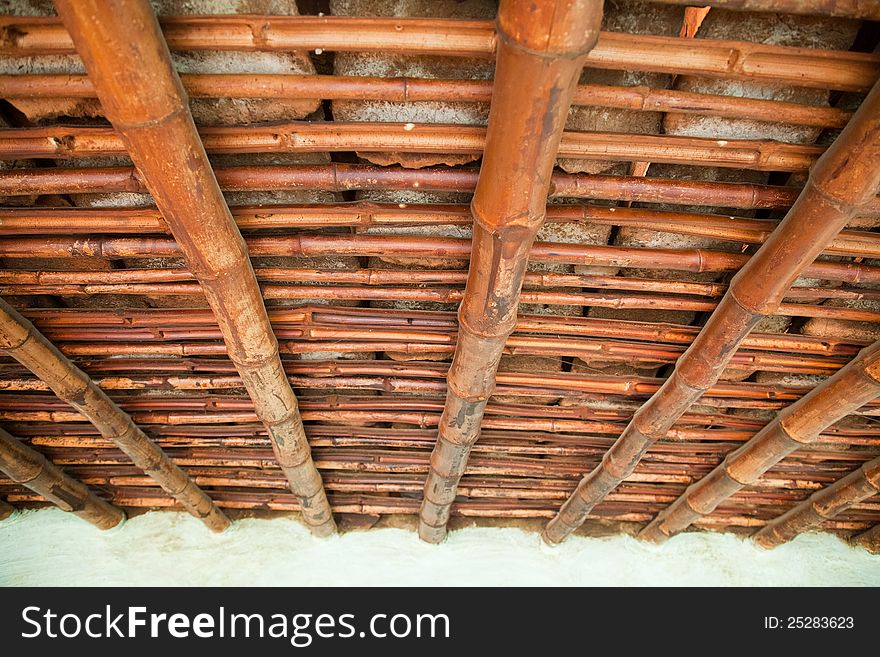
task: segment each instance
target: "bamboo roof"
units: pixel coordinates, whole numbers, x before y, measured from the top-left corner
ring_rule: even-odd
[[[245,245],[333,514],[371,524],[383,515],[417,518],[444,402],[473,242],[471,202],[484,152],[497,41],[494,0],[322,0],[301,2],[160,0],[154,3],[208,159]],[[495,388],[452,506],[452,516],[482,523],[553,518],[583,476],[594,470],[637,411],[657,391],[729,289],[732,279],[768,239],[805,187],[808,173],[852,119],[880,74],[880,13],[860,2],[715,1],[702,11],[675,0],[606,2],[601,32],[576,85],[549,187],[546,218],[531,249],[515,327],[503,350]],[[277,460],[259,400],[244,387],[240,355],[230,360],[228,328],[208,302],[190,252],[148,192],[149,175],[132,165],[128,140],[108,120],[65,26],[46,0],[9,0],[0,9],[0,295],[90,377],[223,512],[300,511],[303,498]],[[644,526],[792,404],[844,367],[866,346],[880,339],[880,199],[873,197],[802,273],[774,313],[757,323],[717,381],[638,462],[633,472],[590,511],[588,527],[610,522],[629,532]],[[181,508],[180,503],[43,380],[9,355],[0,358],[0,427],[104,499],[125,510]],[[856,409],[696,521],[697,529],[752,532],[880,456],[880,398]],[[875,494],[822,521],[823,529],[853,536],[880,523],[880,498]],[[0,506],[41,507],[47,499],[0,472]]]

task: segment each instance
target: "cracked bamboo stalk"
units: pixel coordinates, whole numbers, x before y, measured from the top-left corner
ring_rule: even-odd
[[[170,495],[176,499],[191,513],[215,531],[224,531],[229,525],[229,521],[206,494],[177,466],[171,462],[165,454],[83,371],[78,368],[51,343],[28,321],[0,298],[0,349],[26,367],[47,384],[58,397],[68,403],[91,422],[107,440],[114,442],[134,463],[151,477]]]
[[[876,195],[880,182],[880,90],[879,84],[869,94],[847,127],[812,169],[805,188],[778,228],[733,279],[726,294],[660,390],[641,407],[616,443],[605,455],[600,465],[584,477],[542,534],[548,544],[557,544],[583,523],[590,511],[630,474],[651,445],[665,436],[671,426],[720,376],[738,347],[763,316],[775,312],[794,281],[858,211]]]
[[[244,242],[230,214],[196,130],[185,95],[153,11],[146,0],[120,0],[110,3],[93,0],[56,0],[56,6],[77,47],[107,116],[120,136],[177,241],[191,271],[197,277],[223,331],[225,343],[272,441],[279,462],[290,482],[292,492],[300,498],[305,522],[316,535],[329,535],[336,529],[319,473],[312,460],[294,394],[284,374],[275,339]]]
[[[751,486],[772,467],[793,452],[816,441],[822,432],[836,422],[880,396],[880,341],[868,347],[830,379],[822,383],[796,402],[779,413],[777,417],[744,445],[726,456],[723,462],[710,473],[692,485],[640,532],[639,538],[661,543],[703,517],[712,513],[723,502],[746,486]]]
[[[602,16],[602,0],[558,0],[539,3],[506,0],[501,3],[497,18],[498,43],[494,89],[481,171],[471,206],[474,220],[472,246],[468,280],[459,312],[459,333],[447,380],[448,390],[420,510],[419,537],[434,544],[444,539],[451,507],[472,446],[477,441],[486,405],[495,384],[495,377],[505,343],[516,325],[518,300],[532,244],[544,220],[550,180],[572,96],[587,54],[595,44]]]
[[[858,469],[827,487],[814,493],[810,497],[780,516],[774,519],[753,535],[753,540],[763,548],[770,549],[791,540],[800,534],[814,528],[836,516],[862,501],[880,493],[880,457],[865,463]]]
[[[125,516],[124,512],[95,495],[87,486],[66,474],[37,451],[25,445],[5,431],[0,428],[0,471],[4,472],[11,480],[32,490],[65,511],[71,512],[102,530],[107,530],[118,526],[124,522]]]
[[[214,15],[165,17],[161,21],[169,45],[173,50],[270,51],[310,50],[438,55],[449,57],[493,57],[502,38],[489,20],[383,17]],[[694,75],[732,79],[751,79],[816,88],[828,88],[851,91],[867,91],[877,79],[880,57],[874,54],[781,46],[739,41],[693,39],[602,31],[594,48],[588,53],[585,65],[593,68]],[[0,18],[0,55],[19,57],[39,55],[76,54],[70,37],[56,17],[4,16]]]

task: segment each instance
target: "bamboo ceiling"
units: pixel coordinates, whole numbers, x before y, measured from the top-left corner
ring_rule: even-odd
[[[607,0],[597,38],[547,46],[542,66],[529,68],[542,18],[522,19],[515,0],[495,31],[495,0],[181,0],[153,1],[198,132],[188,131],[186,105],[175,106],[175,76],[160,77],[161,62],[140,64],[157,86],[113,96],[112,52],[89,52],[90,27],[77,32],[76,2],[40,0],[0,0],[0,295],[111,398],[97,415],[128,418],[170,458],[167,481],[136,462],[78,396],[64,393],[18,356],[9,323],[0,332],[0,435],[31,468],[0,472],[0,501],[22,508],[48,504],[27,477],[52,477],[99,509],[189,508],[213,501],[214,529],[225,526],[224,512],[301,511],[317,534],[333,531],[320,482],[335,516],[370,525],[383,516],[419,516],[428,473],[445,487],[422,512],[423,538],[440,541],[450,498],[453,521],[552,520],[566,502],[567,531],[548,536],[555,543],[573,528],[570,496],[584,476],[602,477],[610,447],[633,433],[632,416],[670,380],[649,406],[672,423],[609,489],[583,508],[588,528],[610,521],[625,529],[659,541],[688,526],[716,530],[789,534],[807,499],[832,497],[855,476],[863,494],[810,520],[826,530],[855,536],[880,523],[880,482],[870,464],[880,455],[880,388],[851,389],[825,382],[880,337],[880,213],[876,91],[864,101],[880,75],[880,10],[856,0],[715,0],[702,10],[678,1]],[[737,455],[814,401],[822,411],[793,448],[779,450],[736,480]],[[733,298],[749,313],[724,341],[699,349],[721,379],[688,376],[680,359],[712,315],[721,323]],[[488,267],[521,267],[506,281],[515,308],[520,274],[519,316],[476,312],[504,292],[477,290]],[[536,4],[565,7],[582,34],[600,2],[553,0]],[[443,411],[458,402],[474,423],[471,438],[451,436]],[[663,399],[683,375],[696,402],[669,406]],[[867,350],[843,375],[875,377]],[[195,162],[189,187],[167,186],[184,162]],[[548,119],[532,137],[522,116],[532,112]],[[566,74],[572,106],[552,104]],[[736,482],[724,496],[713,482],[726,473]],[[782,220],[806,228],[771,238]],[[458,341],[458,306],[463,301],[467,338]],[[252,344],[264,320],[278,340],[275,356],[269,332]],[[438,431],[456,445],[457,455],[437,443]],[[700,492],[712,493],[712,508],[693,501]],[[791,251],[792,264],[766,254]],[[880,550],[876,528],[864,544]]]

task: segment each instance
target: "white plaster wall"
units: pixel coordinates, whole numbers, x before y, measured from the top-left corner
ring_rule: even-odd
[[[214,535],[188,514],[150,513],[131,519],[120,529],[105,534],[72,515],[51,509],[21,513],[0,524],[0,585],[514,585],[880,585],[880,556],[851,548],[833,536],[810,534],[770,552],[730,535],[684,533],[662,546],[647,545],[629,537],[597,538],[572,537],[559,548],[545,547],[538,536],[515,529],[473,528],[451,533],[447,542],[439,547],[421,543],[413,533],[393,528],[350,533],[325,540],[314,539],[296,520],[240,520],[225,534]]]

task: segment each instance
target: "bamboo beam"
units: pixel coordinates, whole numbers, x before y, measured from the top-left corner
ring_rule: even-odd
[[[419,537],[434,544],[443,541],[451,507],[472,446],[477,441],[487,401],[491,395],[503,349],[516,324],[517,305],[532,244],[544,220],[550,180],[572,96],[586,56],[595,44],[602,16],[602,0],[559,0],[537,4],[507,0],[501,3],[497,17],[498,43],[494,89],[481,171],[471,206],[474,220],[473,241],[468,280],[459,311],[459,333],[448,377],[448,390],[420,511]]]
[[[245,238],[247,249],[251,257],[272,256],[290,256],[307,257],[327,255],[347,255],[384,257],[390,254],[409,257],[468,259],[471,253],[471,242],[467,239],[393,235],[303,234]],[[609,267],[642,268],[694,272],[716,272],[737,271],[755,258],[746,254],[698,249],[675,249],[626,247],[546,242],[534,242],[530,252],[531,261]],[[111,259],[185,256],[185,244],[166,237],[114,237],[92,236],[81,238],[60,236],[0,238],[0,257],[14,259],[42,257],[50,258],[101,257]],[[837,262],[820,260],[812,263],[803,270],[804,275],[819,279],[868,284],[880,283],[880,267],[856,262]]]
[[[83,371],[78,368],[51,343],[28,321],[0,298],[0,349],[26,367],[47,384],[58,397],[68,403],[91,422],[106,439],[115,443],[132,461],[188,510],[214,531],[224,531],[229,525],[229,521],[205,493],[152,442],[124,411],[119,408]]]
[[[686,353],[679,359],[674,371],[658,393],[641,408],[616,443],[606,454],[600,466],[583,478],[557,515],[545,528],[543,538],[550,544],[557,544],[582,523],[591,509],[632,472],[634,467],[653,443],[665,436],[669,428],[719,377],[740,344],[764,315],[775,312],[794,281],[865,203],[875,195],[880,184],[880,169],[876,166],[880,153],[880,88],[880,84],[872,90],[847,127],[812,169],[806,187],[779,227],[734,278],[726,294]]]
[[[488,104],[491,100],[492,82],[485,80],[446,80],[398,77],[393,78],[276,74],[216,74],[181,74],[181,80],[189,96],[196,98],[316,99],[400,102],[463,102]],[[783,117],[786,124],[834,128],[844,128],[852,113],[833,107],[820,107],[789,102],[686,92],[677,90],[655,89],[644,86],[626,87],[603,85],[578,85],[571,100],[573,105],[689,114],[777,122]],[[94,88],[87,76],[68,74],[40,74],[36,75],[0,75],[0,97],[9,99],[26,98],[95,98]]]
[[[312,460],[297,407],[297,400],[283,372],[275,339],[245,245],[227,207],[197,133],[185,97],[156,18],[147,0],[119,0],[110,4],[96,0],[56,0],[56,7],[74,40],[109,120],[124,139],[133,162],[141,171],[191,270],[197,277],[223,331],[226,346],[255,405],[257,414],[272,438],[277,457],[303,507],[303,518],[315,534],[326,535],[335,532],[335,525],[318,472]]]
[[[840,479],[831,485],[817,492],[782,515],[772,520],[763,528],[753,535],[753,540],[763,548],[769,549],[791,540],[799,534],[809,530],[834,517],[866,499],[880,493],[880,457],[863,464],[859,469]]]
[[[82,483],[66,474],[37,451],[25,445],[5,431],[0,428],[0,470],[13,481],[27,487],[65,511],[71,512],[102,530],[112,529],[122,524],[126,518],[122,511],[98,497]]]
[[[230,210],[240,230],[253,231],[273,229],[314,229],[348,227],[358,228],[407,226],[472,225],[472,219],[468,206],[461,204],[407,204],[402,208],[397,204],[358,201],[347,203],[239,206],[231,206]],[[775,221],[688,212],[678,212],[622,207],[565,204],[547,206],[545,223],[581,223],[635,227],[741,243],[762,244],[779,223]],[[0,208],[0,229],[4,235],[99,234],[167,234],[169,230],[157,208],[68,208],[30,207],[26,208]],[[880,234],[855,230],[842,230],[823,253],[857,257],[880,257]]]
[[[475,187],[479,170],[464,168],[441,168],[407,169],[397,166],[380,166],[330,163],[319,165],[272,165],[216,167],[215,173],[222,188],[227,191],[265,191],[311,189],[338,192],[365,190],[412,190],[471,193]],[[697,205],[749,209],[774,209],[791,207],[800,192],[797,188],[766,185],[583,174],[566,174],[556,171],[551,178],[550,196],[556,198],[578,198],[632,202]],[[45,194],[147,192],[142,177],[135,167],[16,169],[0,171],[0,193],[7,196]],[[880,199],[875,198],[864,210],[866,214],[880,215]]]
[[[0,499],[0,522],[7,519],[11,517],[16,513],[16,509],[10,504]]]
[[[649,0],[662,4],[693,6],[699,5],[728,10],[754,12],[773,12],[808,15],[857,18],[876,21],[880,19],[880,5],[870,0]]]
[[[369,52],[472,57],[492,57],[500,40],[491,21],[450,19],[274,16],[213,15],[201,16],[162,17],[161,21],[168,44],[172,50],[268,51],[317,50],[344,52]],[[602,32],[595,47],[587,57],[586,66],[603,69],[628,70],[779,82],[799,86],[866,92],[877,79],[880,57],[871,54],[778,46],[738,41],[683,38]],[[0,54],[15,57],[42,55],[75,54],[72,40],[56,17],[0,17]]]
[[[853,544],[860,546],[875,554],[880,554],[880,522],[866,531],[860,534],[853,539]]]
[[[486,130],[482,127],[444,124],[349,123],[335,122],[298,122],[241,126],[203,127],[198,131],[205,149],[213,154],[271,153],[379,152],[429,153],[479,156],[483,150]],[[560,143],[557,156],[579,159],[628,162],[645,160],[660,163],[713,166],[764,171],[806,171],[824,150],[822,146],[792,144],[767,140],[718,140],[694,137],[581,132],[564,132]],[[0,130],[0,159],[61,158],[124,156],[128,151],[124,138],[111,127],[53,126]]]
[[[867,403],[880,396],[880,341],[863,351],[835,375],[815,388],[799,400],[779,413],[776,418],[744,445],[726,456],[723,462],[710,473],[690,486],[676,501],[666,508],[639,534],[639,538],[661,543],[703,517],[710,514],[723,502],[744,487],[752,485],[772,467],[797,450],[816,441],[821,432]]]

